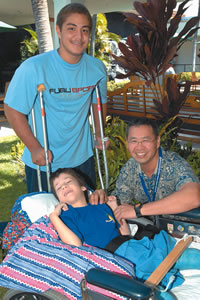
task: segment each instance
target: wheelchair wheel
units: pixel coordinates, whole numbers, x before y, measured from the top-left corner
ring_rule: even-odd
[[[3,300],[65,300],[69,299],[65,296],[55,291],[51,290],[49,290],[40,294],[36,293],[31,293],[17,290],[13,289],[9,289],[3,297]]]

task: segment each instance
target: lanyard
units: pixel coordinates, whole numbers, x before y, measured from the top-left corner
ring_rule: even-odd
[[[139,175],[143,189],[147,197],[150,202],[155,200],[156,195],[158,187],[158,186],[160,179],[161,170],[162,156],[162,150],[159,146],[159,155],[158,166],[156,176],[152,199],[151,199],[147,188],[142,174],[139,174]]]

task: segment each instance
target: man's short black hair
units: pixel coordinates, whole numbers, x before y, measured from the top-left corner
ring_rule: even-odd
[[[134,118],[132,121],[128,122],[126,130],[126,138],[128,138],[129,130],[130,128],[134,126],[136,127],[144,125],[152,127],[153,132],[156,138],[157,137],[159,136],[158,130],[158,126],[156,122],[156,120],[149,119],[144,117],[140,118]]]

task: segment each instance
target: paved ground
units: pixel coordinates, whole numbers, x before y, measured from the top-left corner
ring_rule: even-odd
[[[12,135],[16,134],[15,133],[13,129],[12,129],[8,122],[0,122],[0,137]]]

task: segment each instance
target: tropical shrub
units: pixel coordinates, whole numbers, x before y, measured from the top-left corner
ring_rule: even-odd
[[[183,82],[188,81],[192,81],[192,72],[181,72],[179,75],[179,81]],[[195,72],[195,75],[197,79],[200,79],[200,72]]]
[[[105,136],[109,137],[110,142],[110,146],[106,151],[107,161],[108,165],[109,181],[108,195],[109,194],[115,189],[115,183],[121,169],[124,164],[130,157],[126,144],[126,139],[125,135],[126,129],[126,123],[118,117],[111,118],[109,115],[106,120],[105,135]],[[104,181],[105,183],[105,173],[103,159],[102,151],[99,151],[101,170]],[[99,181],[97,169],[97,165],[96,163],[97,184],[97,188],[101,188],[100,179]]]
[[[118,45],[122,54],[119,56],[113,55],[116,63],[125,70],[125,74],[121,74],[118,78],[123,78],[135,75],[146,81],[146,84],[156,90],[155,86],[158,85],[161,92],[156,95],[154,101],[155,109],[159,114],[158,118],[162,123],[166,123],[169,119],[174,117],[172,127],[168,127],[169,130],[174,127],[180,128],[180,120],[177,116],[179,111],[186,99],[190,90],[191,81],[186,81],[184,87],[180,88],[175,78],[168,77],[164,92],[161,84],[160,79],[171,65],[170,63],[186,40],[194,34],[199,28],[195,26],[199,21],[199,17],[194,17],[189,20],[181,31],[176,33],[187,7],[185,7],[189,0],[185,0],[180,4],[176,13],[174,15],[174,10],[177,4],[177,0],[149,0],[143,3],[135,1],[133,5],[137,13],[133,13],[129,12],[124,14],[128,22],[133,25],[135,33],[128,36],[126,44],[121,42]]]
[[[121,57],[113,56],[118,64],[127,70],[126,76],[137,75],[147,81],[148,84],[155,84],[160,75],[164,74],[171,65],[170,63],[177,54],[177,52],[186,40],[199,29],[195,27],[200,17],[193,17],[184,26],[183,30],[174,37],[179,26],[182,16],[187,8],[183,7],[190,1],[186,0],[181,3],[175,15],[172,15],[177,4],[177,0],[148,0],[148,2],[142,3],[136,0],[133,5],[138,14],[132,13],[124,13],[125,16],[128,22],[132,24],[136,33],[128,36],[126,44],[119,42],[119,48],[122,53]]]
[[[189,154],[187,158],[188,163],[189,162],[198,178],[200,179],[200,149],[198,149],[195,153],[194,151]]]
[[[96,28],[94,44],[94,56],[102,61],[105,65],[107,69],[110,67],[111,59],[112,61],[111,52],[111,41],[116,41],[117,43],[121,40],[120,36],[114,33],[108,31],[107,22],[106,16],[104,14],[100,13],[98,15],[97,13],[96,24]],[[90,42],[88,49],[88,51],[91,55],[91,43]]]
[[[107,86],[107,90],[109,91],[113,91],[120,88],[125,87],[123,86],[129,82],[131,81],[129,80],[124,80],[116,82],[117,81],[112,80],[110,81],[108,81]]]
[[[22,44],[20,49],[21,55],[21,60],[23,61],[30,57],[35,55],[39,53],[38,48],[38,44],[37,33],[33,30],[30,28],[24,28],[30,35],[31,36],[26,38],[20,43]]]

